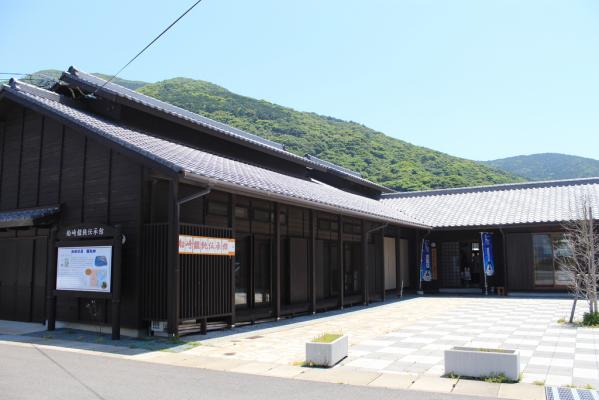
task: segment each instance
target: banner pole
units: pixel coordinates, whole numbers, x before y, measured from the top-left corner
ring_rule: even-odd
[[[424,239],[422,239],[421,242],[421,248],[419,260],[419,294],[423,294],[422,287],[422,261],[424,246]]]
[[[483,267],[484,280],[485,286],[485,296],[488,296],[488,291],[487,278],[487,274]]]

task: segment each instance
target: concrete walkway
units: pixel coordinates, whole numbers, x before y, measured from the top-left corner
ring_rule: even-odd
[[[184,337],[191,344],[171,346],[158,351],[136,348],[111,347],[111,343],[93,344],[68,344],[64,337],[48,339],[28,336],[0,336],[6,340],[25,342],[33,340],[39,346],[61,346],[72,351],[92,352],[96,351],[107,352],[112,356],[156,363],[267,376],[355,385],[515,399],[544,399],[544,384],[573,385],[598,387],[595,378],[599,368],[599,330],[579,328],[558,323],[559,318],[567,316],[571,302],[559,299],[528,299],[465,297],[424,297],[317,315],[211,333],[207,336]],[[453,345],[467,345],[518,349],[522,354],[523,383],[500,384],[445,378],[442,363],[443,349]],[[342,332],[350,336],[349,357],[333,369],[306,368],[298,366],[304,359],[304,342],[324,332]]]

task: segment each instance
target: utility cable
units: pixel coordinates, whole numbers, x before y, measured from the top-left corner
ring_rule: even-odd
[[[198,0],[175,20],[158,35],[139,52],[131,59],[115,74],[94,91],[91,96],[95,95],[99,90],[103,88],[115,78],[127,67],[136,59],[143,53],[154,43],[170,29],[180,20],[196,6],[203,0]]]

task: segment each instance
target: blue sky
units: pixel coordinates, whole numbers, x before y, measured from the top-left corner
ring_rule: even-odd
[[[357,1],[205,0],[122,74],[124,78],[154,81],[180,76],[206,80],[223,86],[235,92],[303,110],[359,122],[406,141],[471,159],[489,159],[541,152],[561,152],[599,159],[599,1],[483,0],[417,0]],[[0,4],[2,19],[0,26],[0,71],[29,72],[47,68],[65,69],[71,64],[90,72],[113,73],[194,1],[51,1],[3,0]]]

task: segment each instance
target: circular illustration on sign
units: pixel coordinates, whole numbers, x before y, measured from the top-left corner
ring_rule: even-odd
[[[90,276],[91,276],[92,272],[92,269],[90,268],[86,268],[85,271],[85,275]]]
[[[426,270],[424,273],[423,280],[426,281],[431,281],[432,279],[431,271],[430,270]]]

